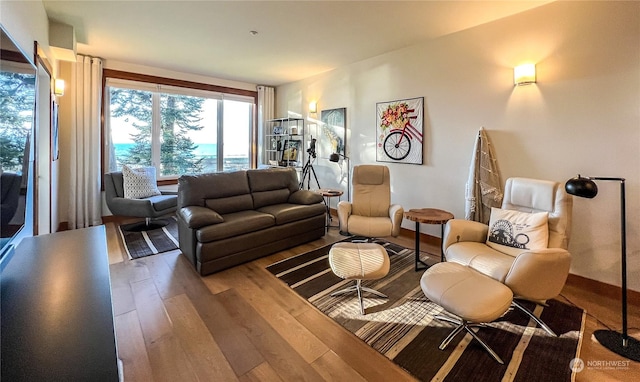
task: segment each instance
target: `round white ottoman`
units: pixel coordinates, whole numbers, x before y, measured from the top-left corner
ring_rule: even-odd
[[[439,346],[442,351],[459,332],[465,330],[487,350],[495,360],[502,364],[504,363],[500,358],[470,327],[493,321],[503,315],[509,308],[512,302],[513,296],[511,289],[499,282],[470,268],[454,262],[447,262],[434,264],[424,273],[421,279],[421,288],[428,299],[441,306],[447,311],[458,317],[459,320],[440,315],[435,317],[441,320],[453,323],[456,327]]]
[[[381,245],[374,243],[355,243],[346,242],[334,244],[329,253],[329,262],[332,270],[337,276],[347,280],[355,280],[356,284],[354,286],[332,293],[331,296],[335,296],[352,292],[357,292],[359,301],[361,314],[365,314],[364,306],[362,298],[362,292],[368,292],[383,298],[387,298],[387,296],[375,290],[361,286],[362,280],[373,280],[382,278],[388,274],[390,266],[389,258],[386,250]]]

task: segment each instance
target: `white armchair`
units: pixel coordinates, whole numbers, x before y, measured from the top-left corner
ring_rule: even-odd
[[[379,165],[354,165],[352,177],[353,201],[341,201],[337,207],[341,233],[345,233],[367,237],[383,237],[392,236],[396,238],[399,234],[404,212],[403,208],[399,205],[391,203],[390,176],[388,167]]]
[[[524,178],[509,178],[506,183],[502,209],[531,213],[548,212],[548,246],[543,249],[529,249],[502,251],[487,245],[488,226],[481,223],[458,219],[450,220],[446,225],[443,240],[443,249],[447,260],[468,266],[508,286],[514,293],[514,305],[532,318],[543,328],[552,335],[556,335],[547,325],[521,304],[518,300],[528,300],[543,305],[546,300],[556,297],[561,291],[567,279],[571,262],[571,256],[567,249],[570,237],[572,206],[572,197],[565,192],[562,183]]]

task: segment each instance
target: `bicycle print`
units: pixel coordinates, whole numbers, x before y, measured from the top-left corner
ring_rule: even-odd
[[[389,102],[377,103],[377,161],[409,163],[412,164],[422,164],[423,120],[423,97]]]

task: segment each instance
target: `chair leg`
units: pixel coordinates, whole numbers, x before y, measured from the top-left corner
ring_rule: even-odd
[[[461,319],[457,319],[443,315],[437,315],[436,318],[442,321],[448,322],[457,326],[454,329],[442,342],[439,347],[440,350],[444,350],[449,344],[462,330],[466,330],[473,338],[477,340],[486,351],[500,364],[504,364],[504,362],[487,343],[483,341],[471,328],[477,326],[482,326],[483,324],[470,323]]]
[[[362,280],[355,280],[356,284],[352,286],[331,293],[332,298],[333,297],[353,292],[357,292],[358,299],[361,313],[363,315],[365,314],[364,305],[362,294],[363,292],[367,292],[375,295],[382,298],[389,298],[385,294],[367,287],[362,287]]]
[[[459,325],[455,327],[453,331],[445,338],[439,346],[439,350],[444,350],[455,337],[458,334],[464,329],[464,325],[460,324]]]
[[[488,353],[499,363],[503,365],[504,363],[502,359],[493,351],[491,347],[490,347],[467,325],[464,325],[464,329],[483,346]]]
[[[513,299],[512,304],[512,305],[516,307],[526,314],[532,319],[542,328],[550,334],[551,336],[558,337],[558,335],[545,323],[539,318],[526,308],[519,302]]]
[[[361,285],[361,290],[375,295],[382,298],[388,298],[388,296],[380,292],[367,287],[362,287]]]
[[[364,305],[363,301],[362,294],[361,280],[357,280],[357,293],[359,302],[360,310],[361,314],[364,315],[365,313]]]
[[[356,291],[357,291],[357,285],[354,285],[332,293],[331,294],[332,297],[338,296],[344,294],[350,293]]]

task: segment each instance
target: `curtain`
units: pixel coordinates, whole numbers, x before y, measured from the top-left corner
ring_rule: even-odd
[[[266,147],[265,137],[266,121],[274,119],[275,109],[275,88],[266,86],[260,85],[257,87],[258,93],[258,138],[257,142],[258,152],[258,165],[265,161],[264,147]]]
[[[481,222],[487,224],[490,219],[491,207],[500,207],[502,202],[503,196],[502,185],[495,155],[491,144],[484,128],[480,128],[476,140],[470,167],[468,180],[466,184],[465,201],[465,219]]]
[[[71,94],[72,110],[70,130],[70,171],[68,224],[71,229],[83,228],[102,224],[101,215],[101,168],[100,155],[101,149],[100,122],[100,111],[102,96],[102,59],[78,55],[76,62],[72,64],[71,82]]]

